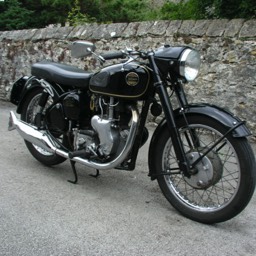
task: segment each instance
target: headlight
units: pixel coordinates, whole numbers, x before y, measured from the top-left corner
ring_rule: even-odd
[[[199,70],[201,61],[200,60],[200,55],[196,50],[190,49],[185,49],[181,56],[180,61],[180,75],[186,78],[187,81],[192,81],[197,77]]]

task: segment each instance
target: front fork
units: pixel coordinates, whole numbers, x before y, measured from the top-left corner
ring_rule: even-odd
[[[154,60],[153,53],[149,56],[149,60],[152,68],[154,72],[153,71],[154,77],[154,85],[161,101],[165,116],[170,134],[171,139],[173,143],[174,150],[176,155],[179,167],[182,172],[186,177],[190,177],[191,176],[190,165],[187,159],[183,146],[179,131],[176,126],[176,125],[173,108],[167,91],[167,88],[162,80],[160,75],[158,71],[158,68]]]

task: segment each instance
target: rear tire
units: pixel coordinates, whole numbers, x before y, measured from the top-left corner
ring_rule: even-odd
[[[254,154],[246,138],[236,138],[229,134],[226,139],[219,144],[196,165],[196,173],[189,178],[185,177],[183,174],[157,175],[158,183],[164,195],[171,204],[183,215],[193,220],[204,223],[213,223],[222,222],[231,219],[242,211],[248,204],[254,192],[256,176],[255,175],[256,168]],[[228,130],[220,123],[207,116],[194,115],[187,117],[189,125],[196,133],[198,137],[200,146],[194,147],[188,142],[192,139],[184,118],[177,120],[177,126],[179,129],[185,151],[188,158],[195,158],[189,160],[190,164],[200,156],[200,152],[204,153],[209,147]],[[175,172],[170,169],[179,167],[173,148],[168,129],[167,124],[157,139],[156,137],[157,144],[151,155],[156,157],[150,163],[150,170],[156,170],[156,175],[165,172]]]
[[[39,99],[43,90],[43,88],[37,88],[27,95],[26,98],[22,107],[21,116],[21,120],[25,122],[33,125],[35,116],[37,112]],[[45,165],[50,166],[59,164],[65,161],[66,159],[62,157],[55,154],[49,152],[25,140],[25,143],[28,149],[33,156],[37,160]]]

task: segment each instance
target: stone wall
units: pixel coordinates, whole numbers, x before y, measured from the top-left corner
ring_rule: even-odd
[[[0,98],[7,101],[13,81],[21,76],[30,74],[30,65],[45,58],[55,61],[72,64],[84,69],[96,70],[100,68],[99,63],[92,57],[81,60],[71,58],[68,47],[72,41],[79,39],[89,40],[95,42],[98,53],[114,50],[125,49],[125,47],[136,47],[140,49],[154,49],[164,44],[176,45],[188,45],[197,49],[201,52],[203,60],[200,75],[195,82],[185,86],[191,102],[207,102],[219,105],[227,108],[246,121],[251,130],[256,134],[256,20],[249,20],[237,19],[235,20],[214,20],[184,21],[165,21],[113,24],[89,24],[79,27],[55,27],[51,28],[0,32]]]

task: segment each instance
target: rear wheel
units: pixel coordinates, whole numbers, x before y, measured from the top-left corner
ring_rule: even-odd
[[[230,134],[203,158],[195,167],[192,174],[189,178],[177,171],[178,165],[167,126],[158,139],[158,143],[155,150],[155,160],[151,162],[158,174],[169,171],[170,175],[158,176],[157,179],[160,187],[167,200],[180,212],[187,217],[196,221],[204,223],[213,223],[225,221],[234,217],[244,209],[252,197],[255,186],[255,161],[253,152],[246,138],[235,138]],[[183,119],[177,120],[177,123],[188,161],[191,164],[195,161],[213,145],[228,129],[211,118],[198,115],[188,117],[189,127]]]
[[[39,107],[38,103],[43,89],[39,88],[34,90],[30,93],[30,94],[26,96],[26,99],[23,105],[21,113],[21,120],[25,122],[33,125],[34,123],[35,117],[38,112],[39,108]],[[65,161],[66,159],[62,157],[47,151],[46,150],[31,143],[27,141],[25,141],[27,147],[30,152],[37,160],[46,165],[50,166],[59,164]],[[51,104],[52,100],[53,99],[49,98],[47,103],[46,106]]]

